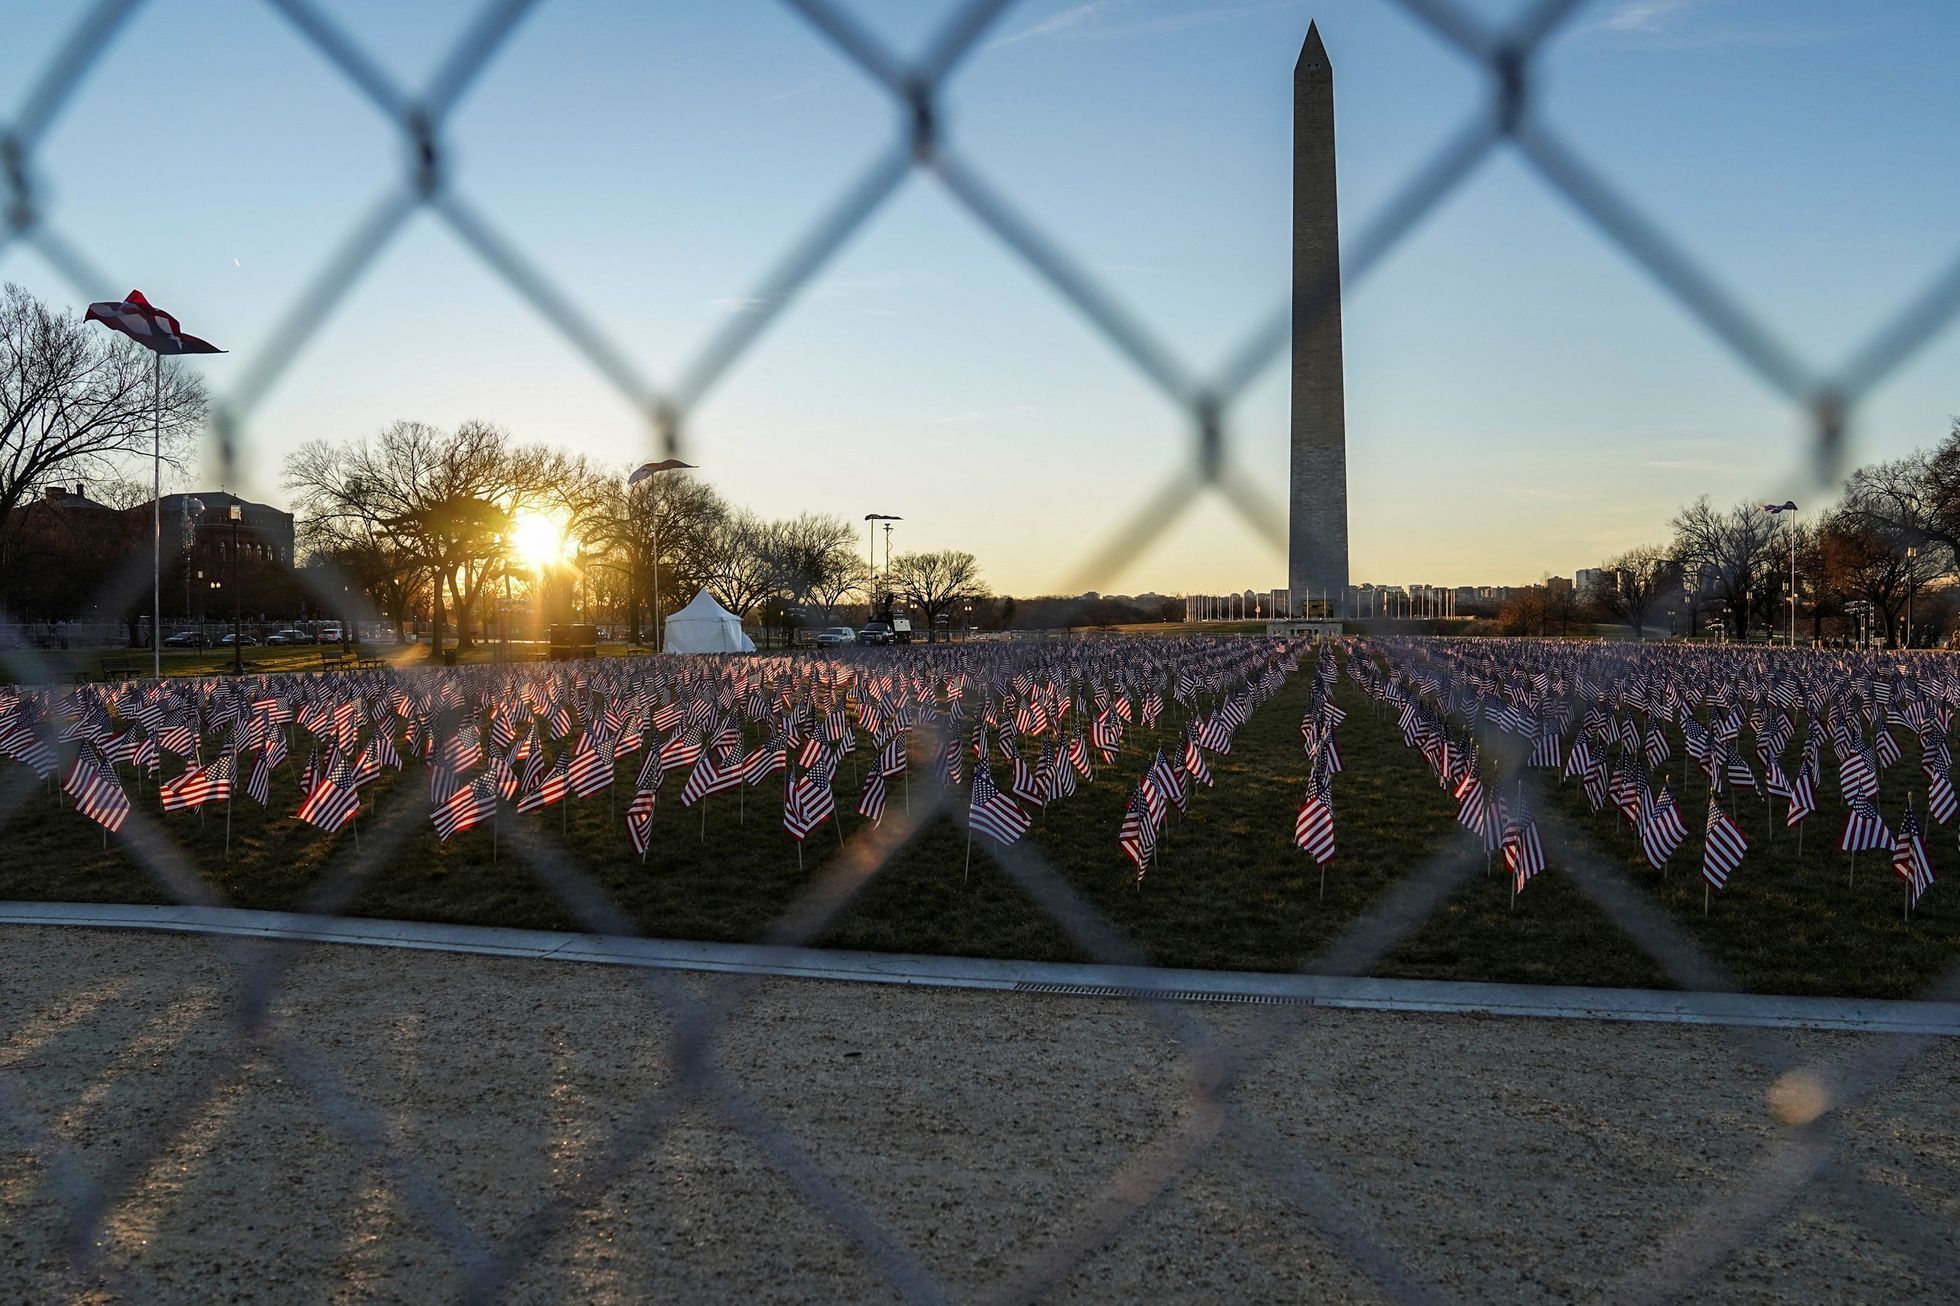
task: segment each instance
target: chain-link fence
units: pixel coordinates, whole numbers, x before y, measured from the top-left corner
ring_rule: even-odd
[[[1105,579],[1172,526],[1206,488],[1270,541],[1284,540],[1284,512],[1232,461],[1234,405],[1288,351],[1294,309],[1283,303],[1259,320],[1214,373],[1192,367],[968,159],[944,128],[943,93],[1011,4],[988,0],[958,6],[916,54],[906,57],[828,0],[785,1],[895,107],[897,130],[875,161],[836,195],[819,198],[811,220],[726,323],[660,386],[469,196],[444,144],[451,113],[535,6],[527,0],[489,0],[421,88],[403,87],[351,33],[308,0],[265,0],[319,57],[394,125],[408,160],[397,185],[341,236],[215,408],[208,436],[224,475],[269,393],[416,213],[432,214],[644,415],[650,457],[688,453],[690,419],[765,331],[915,175],[935,184],[1078,315],[1188,421],[1191,447],[1116,532],[1079,559],[1080,587]],[[272,1057],[453,1256],[473,1297],[496,1297],[582,1209],[651,1148],[683,1107],[704,1103],[740,1132],[909,1299],[949,1296],[926,1262],[713,1061],[720,1028],[754,982],[735,980],[698,994],[657,969],[637,974],[678,1027],[675,1082],[634,1109],[572,1190],[540,1205],[513,1235],[493,1241],[469,1223],[436,1174],[302,1037],[281,1035],[273,1014],[292,952],[248,950],[217,939],[240,972],[233,1057],[142,1123],[106,1167],[84,1163],[0,1078],[0,1116],[40,1159],[66,1206],[68,1243],[79,1266],[115,1291],[144,1295],[97,1255],[97,1234],[137,1177],[198,1117],[229,1070],[249,1053]],[[1580,6],[1578,0],[1541,0],[1500,30],[1448,0],[1392,0],[1487,79],[1485,102],[1345,245],[1341,290],[1352,297],[1382,261],[1500,152],[1510,150],[1774,391],[1804,411],[1820,480],[1836,474],[1851,413],[1960,311],[1960,256],[1834,370],[1810,367],[1654,217],[1616,189],[1537,107],[1535,72],[1543,50]],[[1313,1007],[1278,1007],[1228,1042],[1190,1005],[1141,1003],[1183,1050],[1192,1109],[1130,1160],[1029,1259],[1001,1277],[991,1295],[1022,1301],[1053,1287],[1228,1138],[1247,1145],[1298,1213],[1393,1298],[1425,1299],[1446,1294],[1414,1272],[1367,1214],[1233,1093],[1267,1051],[1319,1016]],[[1786,1120],[1739,1186],[1694,1214],[1612,1281],[1612,1296],[1655,1299],[1686,1294],[1831,1170],[1838,1150],[1831,1114],[1860,1096],[1881,1093],[1928,1044],[1897,1037],[1870,1043],[1849,1074],[1814,1072],[1828,1094],[1820,1109]],[[6,207],[0,254],[29,245],[89,301],[124,289],[44,217],[36,167],[53,128],[141,0],[101,0],[83,15],[0,129]],[[1687,991],[1733,989],[1720,965],[1613,862],[1572,830],[1548,830],[1552,862]],[[825,935],[893,856],[938,820],[966,824],[966,806],[943,790],[853,837],[761,942],[805,946]],[[1479,849],[1456,849],[1418,866],[1311,963],[1317,973],[1365,975],[1485,864]],[[1151,988],[1142,953],[1025,840],[993,854],[1000,868],[1084,953],[1107,966],[1137,968],[1123,984]],[[340,914],[427,815],[421,795],[405,784],[367,821],[358,851],[324,874],[305,904],[311,914]],[[510,848],[592,934],[635,935],[634,923],[560,845],[519,823]],[[118,837],[172,898],[190,906],[223,903],[157,821],[137,810]],[[1769,1084],[1802,1071],[1788,1041],[1760,1031],[1731,1031]],[[18,766],[0,776],[0,826],[38,787]],[[1927,993],[1941,1002],[1960,996],[1959,968]]]

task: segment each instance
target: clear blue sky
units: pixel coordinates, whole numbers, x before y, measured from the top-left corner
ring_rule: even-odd
[[[1572,569],[1654,536],[1684,498],[1805,495],[1793,444],[1800,420],[1516,159],[1500,155],[1345,301],[1354,579],[1511,584]],[[727,494],[764,512],[901,513],[900,547],[971,547],[1000,589],[1050,591],[1185,455],[1181,418],[936,186],[915,175],[698,413],[689,453]],[[1485,94],[1478,75],[1425,29],[1382,0],[1110,0],[1014,7],[951,85],[947,107],[957,148],[1198,370],[1208,370],[1287,293],[1290,71],[1309,18],[1318,19],[1336,69],[1343,228],[1355,233]],[[1951,0],[1598,0],[1547,51],[1540,105],[1565,134],[1812,362],[1836,362],[1960,250],[1960,134],[1954,131],[1960,10]],[[543,0],[465,101],[448,134],[455,181],[659,382],[668,382],[803,227],[892,137],[889,101],[789,11],[763,0],[660,4]],[[227,390],[335,242],[396,178],[403,154],[394,130],[269,8],[246,0],[153,0],[96,67],[36,158],[50,220],[109,277],[105,298],[138,287],[234,355],[196,363]],[[275,498],[282,453],[307,437],[366,435],[393,418],[489,420],[626,465],[645,449],[646,428],[610,387],[426,214],[370,269],[256,413],[242,490]],[[1283,559],[1221,507],[1204,504],[1101,588],[1178,590],[1284,584]],[[1859,414],[1857,453],[1888,456],[1937,439],[1960,406],[1960,331],[1945,331]],[[394,77],[419,87],[476,6],[363,0],[326,6]],[[45,0],[0,0],[0,117],[18,110],[29,79],[84,7]],[[1236,411],[1237,460],[1278,495],[1285,479],[1286,377],[1275,365]],[[860,0],[851,8],[902,52],[916,50],[948,5]],[[0,255],[0,275],[68,303],[78,296],[18,244]],[[1521,6],[1474,4],[1493,19]]]

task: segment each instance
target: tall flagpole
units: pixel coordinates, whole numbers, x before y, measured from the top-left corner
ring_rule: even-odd
[[[153,355],[153,598],[152,619],[153,677],[161,679],[160,589],[160,465],[161,353],[156,351]]]

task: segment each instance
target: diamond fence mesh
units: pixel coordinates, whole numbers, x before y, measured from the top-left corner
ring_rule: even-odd
[[[1169,529],[1205,488],[1276,545],[1284,540],[1284,513],[1232,459],[1234,404],[1288,349],[1294,309],[1275,305],[1211,373],[1189,365],[963,155],[938,112],[944,90],[1011,3],[981,0],[958,7],[913,57],[896,52],[839,4],[785,0],[858,74],[890,96],[898,124],[887,147],[837,195],[818,198],[803,234],[778,256],[737,313],[660,386],[469,197],[444,144],[449,115],[540,0],[491,0],[474,17],[423,88],[404,88],[346,28],[308,0],[264,0],[318,56],[395,126],[407,162],[395,186],[342,235],[211,414],[209,448],[226,479],[266,396],[416,213],[430,212],[643,415],[650,458],[687,453],[690,416],[846,244],[914,177],[935,183],[1186,418],[1191,447],[1120,529],[1086,553],[1073,579],[1084,588],[1108,576]],[[238,974],[231,1054],[144,1122],[105,1166],[77,1154],[0,1077],[0,1118],[40,1161],[65,1206],[67,1245],[78,1268],[121,1296],[146,1292],[100,1255],[98,1234],[136,1179],[185,1131],[247,1054],[271,1056],[449,1252],[472,1299],[497,1298],[590,1201],[657,1143],[682,1108],[703,1104],[748,1138],[812,1208],[844,1234],[905,1298],[937,1301],[952,1295],[923,1259],[712,1061],[717,1036],[756,979],[734,979],[701,995],[656,968],[634,972],[676,1024],[677,1078],[631,1111],[574,1189],[539,1205],[513,1235],[490,1241],[385,1118],[363,1103],[300,1029],[282,1029],[273,1012],[297,947],[268,949],[213,937]],[[1487,100],[1345,245],[1340,290],[1352,296],[1376,266],[1501,151],[1511,151],[1773,391],[1805,413],[1818,481],[1837,475],[1850,414],[1960,311],[1960,249],[1951,264],[1836,368],[1814,368],[1536,111],[1536,64],[1581,0],[1543,0],[1500,29],[1449,0],[1383,0],[1404,10],[1487,79]],[[1236,1147],[1275,1183],[1300,1216],[1393,1299],[1426,1300],[1451,1294],[1415,1271],[1378,1223],[1233,1091],[1260,1059],[1322,1015],[1316,1007],[1274,1006],[1226,1040],[1190,1005],[1137,1000],[1183,1052],[1190,1108],[1113,1173],[1037,1252],[993,1283],[990,1298],[1027,1301],[1053,1288],[1218,1148]],[[1655,1300],[1687,1295],[1817,1183],[1849,1183],[1895,1236],[1918,1219],[1861,1175],[1836,1173],[1835,1111],[1885,1090],[1933,1040],[1875,1039],[1836,1072],[1802,1064],[1793,1042],[1764,1030],[1727,1030],[1769,1084],[1802,1081],[1820,1086],[1814,1108],[1788,1117],[1742,1182],[1687,1218],[1611,1281],[1609,1298]],[[31,246],[86,300],[111,297],[123,285],[45,219],[35,166],[52,130],[142,0],[102,0],[84,12],[0,130],[6,206],[0,253]],[[1691,994],[1734,989],[1719,963],[1580,831],[1554,823],[1546,829],[1550,862]],[[942,789],[854,836],[759,942],[795,946],[816,942],[895,855],[936,820],[967,824],[967,806]],[[1313,973],[1364,975],[1486,865],[1478,849],[1451,848],[1418,867],[1312,961]],[[1126,973],[1114,982],[1139,991],[1163,987],[1138,948],[1027,841],[993,851],[996,864],[1087,956]],[[358,851],[323,876],[305,904],[309,914],[338,915],[427,815],[422,796],[403,785],[367,821]],[[562,846],[519,823],[509,849],[592,935],[635,936],[635,924]],[[224,905],[160,823],[137,810],[118,836],[164,892],[187,907]],[[41,788],[24,767],[0,771],[0,829]],[[1937,1002],[1960,998],[1960,966],[1924,994]],[[33,653],[9,654],[20,678],[48,678]],[[134,567],[114,587],[123,596],[144,588],[144,568]]]

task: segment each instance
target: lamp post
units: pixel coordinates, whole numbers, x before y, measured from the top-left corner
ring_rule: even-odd
[[[659,570],[658,505],[653,503],[650,514],[650,543],[652,572],[652,595],[656,630],[655,651],[664,650],[663,624],[659,596]],[[659,473],[691,468],[695,466],[670,457],[659,462],[650,462],[642,465],[628,476],[628,489]]]
[[[890,523],[903,520],[900,516],[877,513],[867,513],[863,519],[867,523],[868,557],[873,582],[872,605],[875,609],[877,594],[877,572],[876,539],[877,523],[886,522],[887,563],[886,572],[887,593],[889,588],[890,543]],[[874,611],[871,619],[877,619]]]
[[[1912,607],[1913,593],[1916,588],[1916,564],[1917,550],[1916,546],[1908,546],[1906,553],[1908,568],[1908,592],[1906,609],[1905,646],[1908,650],[1913,647],[1912,632]]]
[[[241,601],[238,578],[238,530],[242,517],[242,507],[235,499],[229,506],[229,518],[231,529],[231,578],[233,593],[234,620],[233,625],[234,675],[243,673],[240,611]]]
[[[200,499],[190,498],[183,503],[182,523],[184,540],[186,620],[192,616],[191,584],[192,562],[195,556],[196,523],[206,507]]]
[[[964,625],[962,642],[966,642],[970,637],[973,626],[972,616],[973,610],[973,604],[971,599],[967,599],[963,601],[964,615]]]

